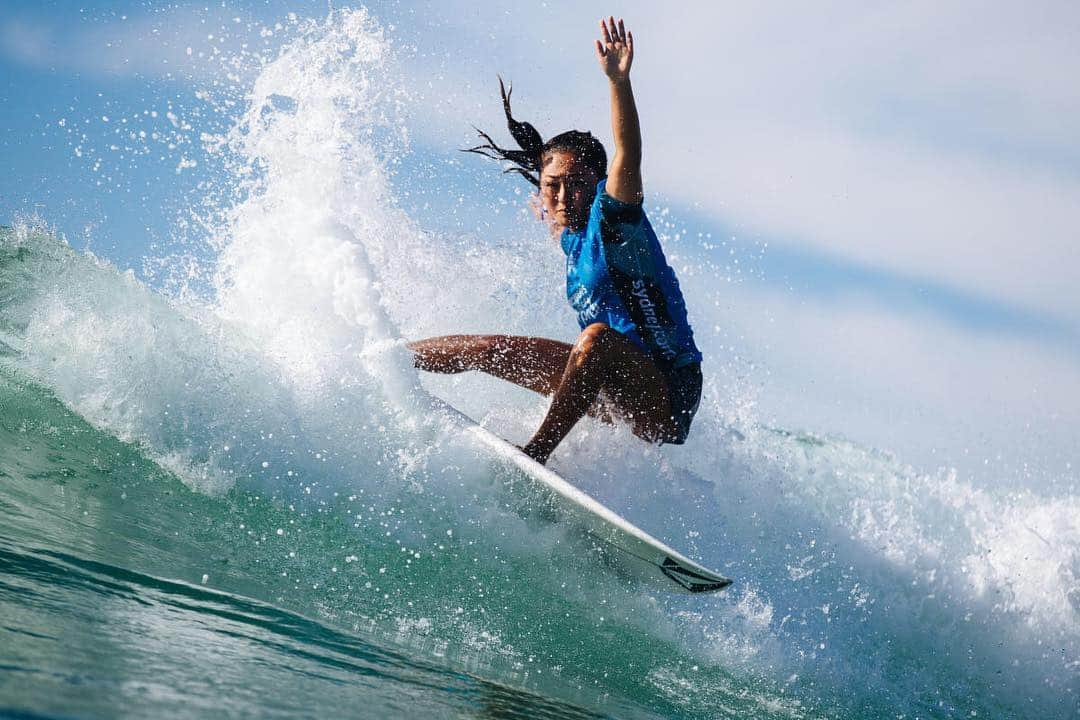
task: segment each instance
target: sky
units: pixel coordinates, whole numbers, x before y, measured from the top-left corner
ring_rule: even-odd
[[[421,225],[465,233],[497,194],[516,201],[504,181],[462,163],[456,150],[472,141],[472,126],[502,130],[495,73],[515,82],[515,110],[547,135],[572,127],[592,129],[610,146],[606,89],[591,50],[601,14],[623,15],[638,41],[633,76],[643,126],[645,185],[652,209],[667,208],[687,238],[706,237],[695,257],[740,259],[734,278],[698,276],[684,285],[700,297],[721,297],[715,321],[731,351],[759,366],[757,410],[765,422],[848,436],[928,467],[946,463],[1008,486],[1039,474],[1048,492],[1075,487],[1080,420],[1080,252],[1080,7],[1073,3],[703,3],[461,2],[367,2],[397,47],[405,84],[413,93],[413,157],[405,163],[440,165],[446,201],[412,209]],[[185,208],[213,172],[185,121],[212,133],[228,122],[198,95],[222,81],[243,89],[252,69],[242,61],[224,66],[215,59],[276,46],[288,15],[323,17],[327,2],[5,2],[0,24],[0,145],[7,169],[0,177],[0,224],[33,214],[121,267],[143,268],[143,258],[167,253],[191,228]],[[446,212],[462,202],[474,212]]]

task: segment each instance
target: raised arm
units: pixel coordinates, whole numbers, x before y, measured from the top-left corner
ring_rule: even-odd
[[[617,24],[613,16],[601,21],[602,39],[596,41],[597,56],[602,69],[609,80],[611,103],[611,117],[615,146],[614,156],[611,160],[606,188],[607,194],[619,201],[638,204],[643,198],[641,171],[642,148],[640,126],[629,75],[634,50],[633,35],[626,30],[622,18]]]

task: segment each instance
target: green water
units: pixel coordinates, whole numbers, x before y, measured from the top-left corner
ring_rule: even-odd
[[[422,713],[435,717],[668,717],[694,708],[650,698],[644,704],[614,693],[630,691],[655,654],[679,655],[672,647],[634,647],[633,637],[620,637],[617,625],[607,632],[573,600],[521,591],[519,579],[535,569],[503,561],[501,577],[486,575],[488,593],[467,592],[491,567],[455,583],[460,557],[407,573],[393,571],[399,547],[360,546],[340,510],[297,514],[280,501],[240,490],[216,498],[195,492],[143,456],[137,448],[95,430],[44,391],[6,369],[0,377],[2,463],[0,505],[7,519],[0,528],[0,710],[54,717],[349,715],[360,717],[392,717]],[[723,714],[764,710],[752,689],[728,680]],[[440,615],[453,599],[463,605],[448,611],[454,633],[421,618]],[[547,653],[524,654],[514,647],[520,637],[524,646],[551,643]],[[371,575],[381,578],[378,588],[365,587]],[[330,558],[358,558],[327,567]],[[709,701],[719,700],[718,685],[712,685]]]
[[[346,710],[364,718],[423,713],[441,717],[595,717],[592,713],[437,663],[438,651],[423,659],[424,638],[401,633],[402,644],[375,633],[359,634],[340,625],[374,624],[379,613],[328,613],[321,622],[289,609],[298,595],[285,567],[259,568],[267,560],[237,551],[273,533],[286,514],[273,503],[244,493],[216,499],[198,495],[142,457],[136,449],[98,433],[39,390],[15,380],[9,370],[2,383],[4,457],[0,505],[6,517],[0,535],[0,614],[4,619],[0,644],[0,691],[4,711],[80,717],[153,716],[332,716]],[[303,523],[312,541],[301,543],[306,555],[327,552],[344,538],[328,516]],[[327,578],[327,595],[347,591],[348,583]],[[270,596],[284,607],[252,599]]]

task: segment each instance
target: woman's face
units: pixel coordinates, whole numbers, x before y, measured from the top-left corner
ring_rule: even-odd
[[[540,179],[540,193],[541,203],[549,222],[559,231],[566,227],[575,232],[585,227],[588,221],[590,208],[595,197],[596,186],[600,179],[595,171],[570,152],[556,150],[548,153],[544,156]]]

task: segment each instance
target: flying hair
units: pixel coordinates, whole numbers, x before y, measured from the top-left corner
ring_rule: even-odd
[[[530,123],[517,121],[512,115],[510,101],[512,86],[508,89],[500,76],[498,81],[509,131],[521,150],[504,149],[498,146],[488,134],[478,129],[474,128],[487,143],[461,151],[478,154],[498,161],[511,162],[513,166],[506,168],[502,172],[519,174],[535,186],[539,187],[539,179],[545,154],[556,150],[569,152],[595,170],[599,179],[607,176],[607,156],[602,144],[591,133],[575,130],[561,133],[544,142],[539,132]]]

